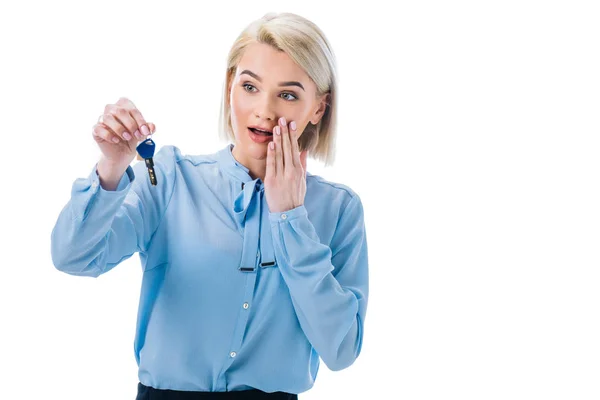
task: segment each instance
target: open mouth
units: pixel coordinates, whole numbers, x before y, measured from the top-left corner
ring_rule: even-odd
[[[263,131],[258,129],[252,128],[247,128],[255,134],[257,135],[264,136],[272,136],[272,132]]]

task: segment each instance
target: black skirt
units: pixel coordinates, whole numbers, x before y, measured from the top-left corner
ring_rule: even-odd
[[[242,399],[247,400],[297,400],[299,395],[283,392],[277,392],[269,393],[261,391],[257,389],[225,392],[208,392],[186,391],[163,389],[156,389],[145,385],[140,382],[138,384],[138,392],[136,400],[204,400],[208,399],[229,400],[238,400]]]

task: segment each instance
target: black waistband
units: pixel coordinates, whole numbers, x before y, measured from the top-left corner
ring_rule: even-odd
[[[229,400],[263,400],[298,400],[298,395],[284,392],[277,392],[269,393],[256,389],[239,391],[221,392],[207,392],[185,391],[162,389],[156,389],[145,385],[139,382],[136,400],[204,400],[208,399]]]

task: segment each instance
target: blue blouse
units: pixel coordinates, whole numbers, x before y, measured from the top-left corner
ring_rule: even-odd
[[[183,155],[176,146],[163,146],[154,156],[158,186],[151,186],[144,161],[128,167],[115,191],[106,191],[100,184],[95,165],[88,177],[76,179],[72,186],[71,198],[60,213],[51,235],[51,256],[56,269],[72,275],[98,277],[138,252],[143,272],[134,346],[140,383],[159,389],[222,392],[256,388],[266,392],[282,391],[296,394],[309,390],[315,382],[321,358],[330,370],[341,370],[351,365],[361,352],[368,297],[368,255],[362,203],[358,195],[348,187],[308,173],[305,204],[284,212],[269,212],[261,178],[252,179],[247,168],[232,156],[233,144],[207,155]]]

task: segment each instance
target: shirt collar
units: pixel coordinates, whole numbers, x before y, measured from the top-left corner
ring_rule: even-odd
[[[242,183],[239,188],[234,200],[234,210],[236,218],[240,224],[244,222],[247,212],[250,207],[257,192],[262,190],[264,185],[261,181],[259,184],[260,178],[252,179],[249,173],[249,169],[237,161],[231,152],[235,144],[229,144],[225,147],[216,153],[216,158],[221,169],[231,176],[238,180]]]
[[[234,144],[230,143],[218,152],[216,158],[221,168],[230,175],[244,183],[253,180],[249,173],[249,169],[242,164],[236,160],[232,153],[232,149],[234,148]]]
[[[249,169],[242,164],[238,162],[235,158],[232,153],[232,149],[234,148],[234,144],[230,143],[221,150],[217,152],[216,157],[217,160],[222,169],[226,171],[230,175],[244,183],[251,181],[258,181],[260,178],[252,179],[249,173]],[[308,177],[313,175],[307,171],[306,176]],[[261,180],[260,186],[261,188],[264,184]]]

